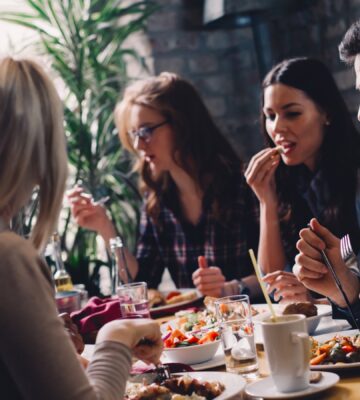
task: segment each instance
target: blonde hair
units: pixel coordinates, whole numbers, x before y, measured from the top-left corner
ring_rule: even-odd
[[[40,66],[29,60],[15,60],[11,58],[5,58],[0,63],[0,212],[3,216],[8,211],[11,216],[15,215],[19,210],[30,198],[35,185],[39,190],[39,208],[36,223],[31,235],[31,239],[36,249],[42,250],[55,226],[60,212],[67,174],[67,160],[65,139],[63,127],[63,114],[62,105],[55,88]]]

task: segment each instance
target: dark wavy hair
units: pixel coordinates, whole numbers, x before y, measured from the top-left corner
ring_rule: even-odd
[[[274,67],[266,76],[263,81],[263,92],[268,86],[280,83],[302,91],[308,98],[312,100],[319,109],[325,112],[330,123],[328,126],[324,126],[325,132],[323,143],[320,152],[320,163],[318,167],[322,172],[330,193],[330,203],[326,205],[322,222],[335,233],[340,234],[339,225],[352,226],[355,222],[350,220],[348,207],[354,208],[354,201],[356,192],[357,176],[360,160],[360,147],[359,136],[346,105],[328,68],[319,60],[308,58],[294,58],[285,60]],[[293,186],[299,167],[289,167],[281,163],[276,173],[276,180],[278,193],[280,200],[281,216],[290,216],[294,193]],[[275,146],[266,131],[265,122],[265,116],[262,112],[262,126],[264,135],[269,146]],[[262,97],[262,107],[264,102]]]
[[[340,59],[350,65],[352,65],[357,54],[360,54],[360,20],[352,24],[345,34],[344,37],[339,46],[339,53]]]
[[[138,155],[128,135],[129,125],[129,113],[133,105],[141,105],[157,111],[166,119],[171,126],[174,135],[176,158],[174,153],[174,159],[199,185],[203,192],[210,193],[214,199],[212,207],[214,217],[220,218],[225,210],[234,190],[233,173],[241,171],[242,165],[241,161],[215,124],[196,89],[187,81],[173,73],[164,72],[160,75],[139,81],[126,88],[123,99],[117,106],[115,110],[115,119],[123,146],[134,154]],[[135,168],[140,173],[140,190],[146,194],[146,211],[156,222],[160,209],[160,200],[169,198],[175,205],[177,201],[175,184],[168,173],[163,173],[157,177],[153,177],[148,163],[138,157]]]

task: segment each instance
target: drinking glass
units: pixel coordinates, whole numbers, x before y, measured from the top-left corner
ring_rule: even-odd
[[[249,297],[246,295],[237,295],[235,296],[230,296],[218,299],[215,304],[217,318],[220,324],[221,338],[225,355],[226,371],[240,374],[246,378],[251,379],[258,377],[258,364],[254,336],[254,331]]]
[[[120,303],[120,307],[122,318],[149,318],[150,314],[148,305],[147,286],[146,282],[137,282],[133,283],[130,283],[118,286],[117,289],[117,294],[119,298]]]

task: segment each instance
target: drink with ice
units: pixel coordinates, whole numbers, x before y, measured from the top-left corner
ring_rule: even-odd
[[[254,378],[258,376],[258,366],[251,313],[251,309],[248,296],[244,295],[238,295],[236,296],[231,296],[218,299],[215,303],[217,317],[220,323],[221,331],[221,338],[224,351],[227,371],[241,374],[247,378]]]
[[[228,372],[243,373],[247,373],[256,372],[258,368],[255,345],[254,340],[252,326],[245,321],[235,321],[223,322],[221,328],[222,341],[225,355],[226,369]]]
[[[136,302],[128,302],[130,301],[120,299],[120,306],[122,318],[149,318],[150,316],[148,305],[148,301],[144,300]]]
[[[118,286],[117,291],[118,296],[120,301],[121,314],[123,318],[146,318],[150,317],[149,309],[148,305],[147,288],[146,282],[137,282],[133,283],[130,283]]]

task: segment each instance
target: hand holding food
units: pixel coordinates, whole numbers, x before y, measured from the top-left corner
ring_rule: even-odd
[[[282,271],[279,270],[268,274],[263,277],[263,281],[267,284],[267,290],[269,294],[272,293],[275,301],[280,301],[280,303],[301,302],[305,301],[314,302],[309,292],[305,286],[299,281],[293,273]]]
[[[77,353],[80,354],[83,352],[85,346],[84,343],[82,336],[80,335],[77,327],[73,321],[68,313],[62,313],[58,315],[62,320],[64,324],[65,329],[69,335]]]
[[[245,177],[247,182],[261,203],[265,203],[272,202],[273,204],[277,204],[277,200],[275,180],[275,172],[280,162],[280,152],[278,148],[266,148],[252,157],[245,172]]]
[[[198,260],[199,264],[199,268],[193,273],[192,278],[194,284],[199,291],[204,295],[212,296],[216,297],[220,297],[225,283],[225,278],[220,268],[215,266],[208,267],[205,257],[200,256]]]
[[[108,340],[123,343],[131,349],[136,357],[147,363],[158,363],[162,352],[163,346],[160,329],[157,322],[146,318],[138,319],[114,320],[104,325],[99,331],[96,341],[97,343]]]

